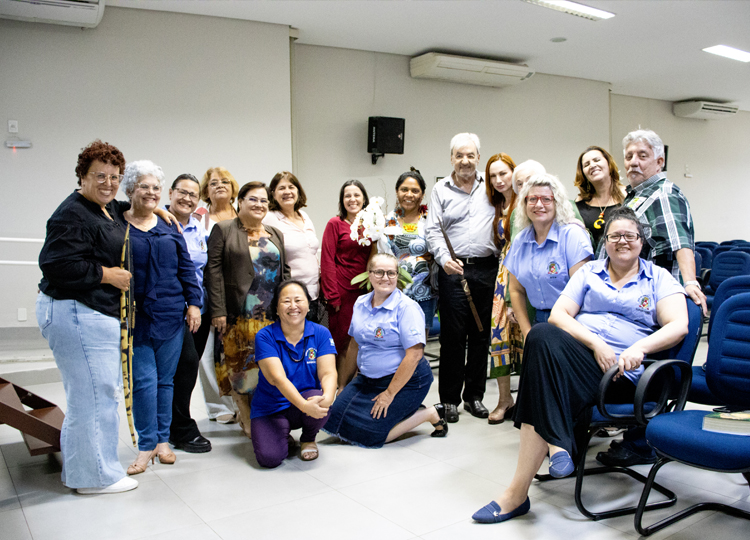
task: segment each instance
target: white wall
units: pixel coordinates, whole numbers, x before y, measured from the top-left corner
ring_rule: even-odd
[[[611,148],[621,170],[623,165],[622,138],[629,132],[640,127],[654,130],[669,148],[667,177],[683,190],[690,203],[694,222],[696,241],[704,240],[719,241],[741,238],[750,240],[750,222],[747,209],[750,202],[750,161],[747,156],[750,139],[750,113],[741,111],[733,117],[716,120],[697,120],[674,117],[670,102],[617,95],[612,95],[612,135]],[[686,178],[686,167],[692,177]]]
[[[7,136],[7,119],[19,120],[19,137],[32,140],[33,147],[15,152],[0,147],[0,182],[4,190],[0,203],[0,237],[44,238],[45,222],[60,202],[77,186],[74,171],[79,150],[97,137],[117,145],[128,160],[150,159],[162,166],[169,181],[184,171],[200,176],[210,166],[225,165],[241,183],[251,180],[269,180],[276,170],[291,168],[291,107],[288,27],[227,19],[108,7],[98,28],[86,30],[61,26],[0,20],[0,130]],[[40,273],[37,267],[0,266],[0,327],[35,325],[34,304]],[[41,245],[0,244],[1,260],[35,260]],[[18,307],[27,307],[29,319],[26,323],[16,321]]]
[[[539,74],[515,87],[498,89],[444,82],[412,79],[409,74],[409,58],[404,56],[294,44],[292,85],[294,129],[295,169],[308,194],[310,214],[321,237],[326,221],[336,213],[339,187],[348,178],[362,179],[371,195],[388,195],[391,209],[394,202],[395,179],[412,165],[421,171],[431,190],[436,176],[444,176],[451,171],[449,144],[453,134],[465,131],[475,132],[481,139],[481,170],[490,156],[503,150],[519,162],[532,158],[542,162],[551,173],[558,175],[572,191],[577,156],[587,145],[596,144],[607,147],[609,140],[609,91],[606,83]],[[368,116],[386,116],[406,118],[405,154],[387,155],[374,166],[366,149]]]

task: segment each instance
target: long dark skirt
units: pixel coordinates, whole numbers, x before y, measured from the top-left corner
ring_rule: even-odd
[[[573,457],[575,450],[575,431],[578,423],[588,420],[590,410],[598,398],[598,389],[603,373],[594,357],[593,352],[566,332],[547,323],[540,323],[533,326],[527,337],[523,354],[524,364],[520,379],[514,422],[515,427],[520,429],[521,424],[530,424],[547,443],[564,448]],[[626,401],[634,396],[635,386],[628,378],[620,377],[613,386],[614,393],[612,402]]]
[[[330,418],[322,430],[347,442],[366,448],[379,448],[383,446],[389,433],[394,426],[414,414],[422,403],[426,396],[434,379],[428,362],[423,357],[419,362],[411,378],[396,395],[388,409],[387,416],[374,419],[370,412],[374,404],[372,400],[386,389],[392,380],[393,375],[372,379],[359,374],[347,385],[331,407]]]

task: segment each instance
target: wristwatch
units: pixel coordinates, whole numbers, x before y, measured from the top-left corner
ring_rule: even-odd
[[[700,289],[698,290],[702,290],[702,288],[699,282],[695,280],[691,280],[684,283],[685,288],[686,287],[692,285],[696,286]]]

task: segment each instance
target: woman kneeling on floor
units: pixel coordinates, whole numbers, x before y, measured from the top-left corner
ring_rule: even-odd
[[[425,409],[420,408],[434,379],[429,364],[423,355],[425,342],[425,324],[424,313],[418,304],[397,289],[398,265],[394,255],[379,253],[370,258],[368,269],[373,291],[359,298],[355,304],[349,334],[352,338],[339,377],[339,388],[343,388],[331,409],[331,415],[323,430],[355,445],[371,448],[378,448],[425,422],[430,422],[435,427],[432,437],[445,437],[448,427],[445,421],[445,409],[442,403]],[[358,368],[360,373],[347,386],[347,383]]]
[[[670,348],[680,342],[688,332],[688,317],[684,289],[669,272],[639,257],[644,241],[644,231],[633,211],[627,207],[613,211],[603,234],[608,258],[587,263],[570,280],[552,309],[549,323],[536,324],[528,334],[524,351],[524,362],[514,420],[521,432],[518,465],[510,486],[499,497],[472,515],[475,521],[486,523],[498,523],[527,513],[531,507],[527,492],[546,455],[550,456],[550,475],[563,478],[573,473],[574,427],[579,416],[595,403],[602,373],[619,363],[619,372],[609,390],[608,399],[612,402],[632,402],[638,380],[643,371],[641,363],[647,354]]]
[[[293,429],[303,429],[300,439],[302,460],[309,461],[318,458],[318,450],[315,439],[318,432],[328,419],[330,406],[335,397],[337,384],[335,361],[336,350],[329,330],[306,319],[310,304],[309,292],[301,281],[287,280],[279,285],[272,305],[277,317],[276,322],[258,332],[255,339],[255,360],[261,369],[252,402],[251,413],[253,434],[252,441],[257,461],[262,467],[275,468],[294,450],[294,440],[290,434]]]

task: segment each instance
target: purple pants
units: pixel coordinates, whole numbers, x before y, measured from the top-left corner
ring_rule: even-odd
[[[310,442],[314,441],[318,432],[327,421],[329,415],[319,419],[312,418],[291,404],[288,408],[271,415],[253,418],[251,422],[252,436],[252,442],[257,462],[263,467],[270,468],[278,467],[289,454],[288,437],[291,430],[302,428],[300,442]],[[312,396],[318,396],[323,394],[322,390],[313,389],[301,393],[302,397],[306,399]]]

